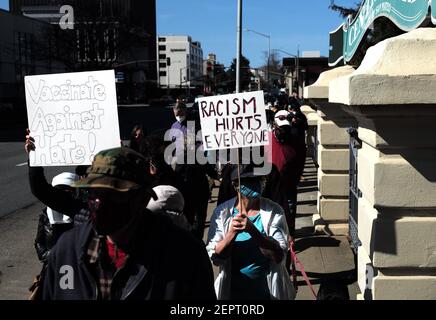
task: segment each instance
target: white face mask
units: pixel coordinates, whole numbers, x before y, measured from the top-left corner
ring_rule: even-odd
[[[176,116],[176,120],[180,123],[182,123],[186,118],[186,116]]]

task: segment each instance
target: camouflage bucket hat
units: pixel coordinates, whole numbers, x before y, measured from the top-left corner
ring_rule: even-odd
[[[76,182],[73,187],[82,188],[108,188],[123,192],[142,187],[148,188],[150,184],[149,164],[145,157],[129,148],[123,147],[101,151],[96,155],[91,166],[87,171],[89,176]]]

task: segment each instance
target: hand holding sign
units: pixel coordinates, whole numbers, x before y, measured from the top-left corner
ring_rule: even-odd
[[[34,151],[35,149],[34,141],[36,141],[30,135],[30,131],[27,127],[26,131],[26,135],[25,148],[26,153],[29,155],[30,151]]]
[[[245,147],[250,147],[268,145],[268,134],[264,103],[263,91],[261,91],[247,93],[209,97],[198,99],[199,110],[201,121],[203,144],[205,150],[215,150]]]

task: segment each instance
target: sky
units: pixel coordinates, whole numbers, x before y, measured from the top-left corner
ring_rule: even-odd
[[[296,56],[298,48],[301,52],[306,51],[320,51],[323,56],[328,56],[329,46],[329,32],[334,30],[344,21],[339,15],[328,8],[331,0],[243,0],[243,28],[253,30],[270,36],[271,50],[280,49]],[[232,60],[236,55],[237,0],[157,0],[157,35],[190,35],[194,41],[199,41],[203,49],[204,59],[208,53],[216,53],[218,61],[226,66],[230,66]],[[252,67],[258,67],[266,64],[266,58],[268,50],[268,38],[252,32],[243,31],[243,55],[249,59]],[[336,3],[347,6],[353,6],[356,0],[337,0]],[[8,9],[8,0],[0,0],[0,8]],[[286,57],[284,53],[280,53],[280,57]]]
[[[339,15],[328,8],[331,0],[243,0],[243,28],[250,29],[270,36],[271,49],[280,49],[292,54],[297,54],[298,47],[301,51],[321,51],[321,55],[328,56],[329,46],[329,32],[334,30],[344,21]],[[211,52],[216,53],[218,61],[228,67],[236,54],[236,44],[237,0],[157,0],[157,31],[159,35],[175,35],[186,34],[191,36],[193,40],[200,41],[202,45],[204,57]],[[265,64],[268,48],[268,38],[254,33],[244,31],[243,36],[243,55],[249,59],[252,67],[258,67]],[[335,3],[353,6],[356,0],[339,0]]]

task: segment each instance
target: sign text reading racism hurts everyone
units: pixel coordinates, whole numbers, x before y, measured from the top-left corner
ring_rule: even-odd
[[[201,122],[203,143],[204,150],[217,150],[244,147],[250,147],[268,145],[268,134],[264,103],[264,97],[262,91],[202,98],[197,100],[199,108]]]
[[[103,71],[30,76],[25,77],[26,98],[29,128],[32,136],[35,140],[36,150],[30,154],[30,166],[54,166],[87,165],[91,164],[94,155],[102,150],[120,146],[120,141],[114,70]]]

